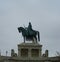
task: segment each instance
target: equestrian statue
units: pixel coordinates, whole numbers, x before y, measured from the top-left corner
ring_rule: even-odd
[[[34,43],[37,43],[37,41],[40,41],[40,36],[39,31],[34,30],[33,31],[32,26],[30,21],[28,27],[18,27],[18,30],[20,34],[22,31],[22,35],[24,39],[24,44],[26,40],[27,42],[27,40],[30,41],[32,40]]]

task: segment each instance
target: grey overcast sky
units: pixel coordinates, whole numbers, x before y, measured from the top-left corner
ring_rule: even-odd
[[[43,45],[42,50],[43,54],[45,50],[48,49],[49,51],[49,56],[53,56],[56,55],[56,51],[60,52],[60,0],[0,0],[0,50],[2,55],[6,55],[6,50],[8,51],[8,55],[10,55],[10,50],[13,49],[16,51],[14,52],[18,52],[17,45],[23,42],[23,38],[21,34],[20,35],[17,29],[17,27],[23,26],[22,27],[26,26],[27,28],[29,21],[33,24],[32,25],[33,29],[38,30],[40,33],[40,40],[41,38],[40,44],[41,44]]]

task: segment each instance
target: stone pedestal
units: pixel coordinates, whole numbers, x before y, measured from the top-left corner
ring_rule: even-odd
[[[39,58],[40,58],[42,54],[41,51],[42,53],[42,45],[41,45],[37,43],[36,44],[32,43],[22,43],[18,45],[18,57],[23,58],[36,58],[34,57]]]

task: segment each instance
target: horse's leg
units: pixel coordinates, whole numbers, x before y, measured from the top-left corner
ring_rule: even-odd
[[[25,35],[24,37],[24,44],[25,42]]]
[[[37,37],[35,35],[36,42],[37,44]]]
[[[34,44],[34,37],[32,37],[32,41]]]
[[[34,43],[37,43],[37,37],[35,35],[33,38]]]
[[[38,40],[39,42],[40,40],[40,34],[37,30]]]

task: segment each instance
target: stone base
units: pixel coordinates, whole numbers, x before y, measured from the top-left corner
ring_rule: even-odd
[[[36,58],[40,58],[42,54],[41,52],[42,50],[42,45],[41,45],[37,43],[33,44],[35,43],[22,43],[18,45],[18,57],[23,58],[31,58],[29,59]]]

